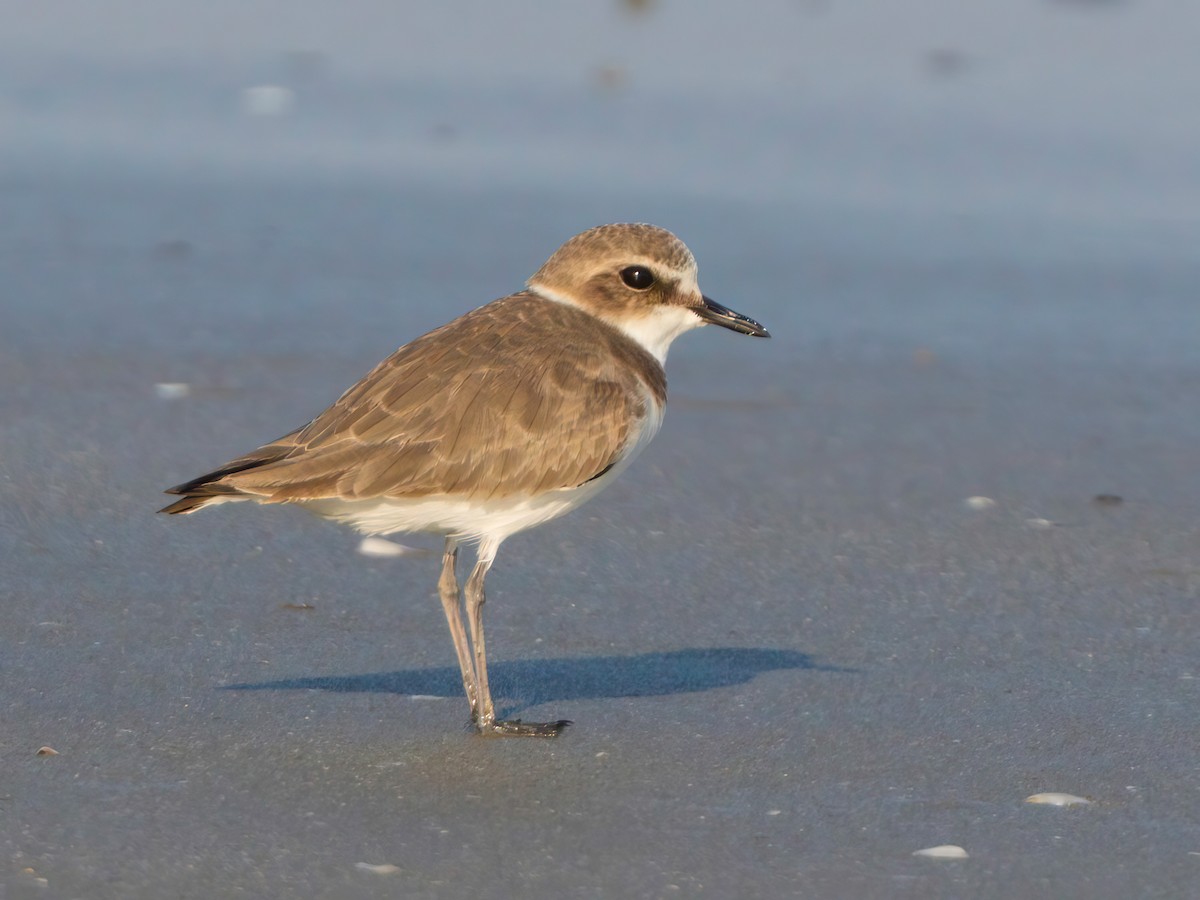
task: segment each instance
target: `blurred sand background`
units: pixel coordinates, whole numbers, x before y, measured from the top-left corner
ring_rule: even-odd
[[[0,674],[0,895],[16,897],[1187,897],[1200,873],[1198,440],[1200,245],[1199,9],[1159,0],[692,3],[650,1],[582,4],[0,3]],[[428,556],[363,557],[355,535],[289,510],[221,509],[180,521],[154,516],[163,488],[303,423],[399,344],[520,284],[564,238],[595,223],[649,220],[677,232],[697,254],[705,293],[766,323],[775,339],[756,343],[707,328],[672,347],[670,411],[662,434],[615,487],[573,516],[509,541],[489,583],[488,626],[497,692],[516,715],[577,721],[556,743],[473,739]],[[1084,795],[1091,805],[1057,809],[1023,802],[1042,790]],[[963,846],[963,861],[911,856],[941,843]]]

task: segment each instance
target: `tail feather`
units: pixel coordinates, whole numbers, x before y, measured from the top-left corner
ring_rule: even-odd
[[[193,494],[176,501],[161,509],[157,512],[173,515],[190,513],[215,501],[216,494]]]
[[[249,454],[231,461],[211,472],[167,489],[163,493],[182,495],[182,499],[173,502],[158,511],[172,515],[190,513],[211,503],[252,496],[222,481],[228,476],[276,462],[284,458],[296,447],[287,440],[293,436],[289,435],[277,441],[259,448]]]

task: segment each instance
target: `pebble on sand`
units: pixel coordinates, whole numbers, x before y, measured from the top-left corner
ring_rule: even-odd
[[[44,888],[48,886],[48,879],[38,875],[37,871],[31,867],[26,867],[20,870],[21,875],[29,880],[28,882],[33,884],[40,888]]]
[[[926,368],[933,365],[937,360],[935,353],[928,348],[921,347],[915,350],[913,354],[913,364],[919,368]]]
[[[59,755],[59,752],[50,746],[41,746],[36,752],[36,756],[54,756]]]
[[[937,859],[963,859],[968,858],[968,854],[962,846],[952,845],[940,845],[915,851],[911,855]]]
[[[1024,799],[1026,803],[1038,804],[1065,807],[1080,805],[1090,805],[1092,801],[1084,797],[1067,793],[1055,792],[1044,792],[1034,794]]]
[[[996,501],[990,497],[982,496],[972,496],[967,498],[964,502],[969,509],[980,510],[991,508],[996,505]]]

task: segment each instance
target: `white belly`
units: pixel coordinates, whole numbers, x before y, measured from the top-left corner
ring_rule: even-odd
[[[652,402],[647,405],[650,412],[636,438],[615,465],[603,475],[578,487],[554,490],[531,496],[512,497],[482,501],[452,496],[435,496],[416,498],[380,498],[358,499],[326,498],[295,502],[319,516],[349,525],[364,534],[381,535],[404,532],[423,532],[447,535],[463,541],[482,541],[495,546],[511,535],[556,518],[580,506],[601,491],[621,473],[651,440],[661,425],[664,411]]]
[[[301,501],[297,504],[320,516],[346,524],[365,534],[381,535],[402,532],[428,532],[452,536],[466,542],[487,538],[498,542],[511,535],[555,518],[582,504],[601,489],[611,471],[605,477],[577,488],[548,492],[538,496],[481,501],[446,496],[405,499],[376,498],[360,500],[328,499]]]

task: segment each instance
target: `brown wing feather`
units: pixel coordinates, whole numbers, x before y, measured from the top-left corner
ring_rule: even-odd
[[[614,464],[645,416],[647,393],[664,402],[666,386],[662,366],[629,338],[578,309],[522,293],[485,306],[399,349],[307,426],[172,491],[201,500],[234,493],[272,502],[324,498],[419,497],[442,493],[482,499],[579,486]]]

